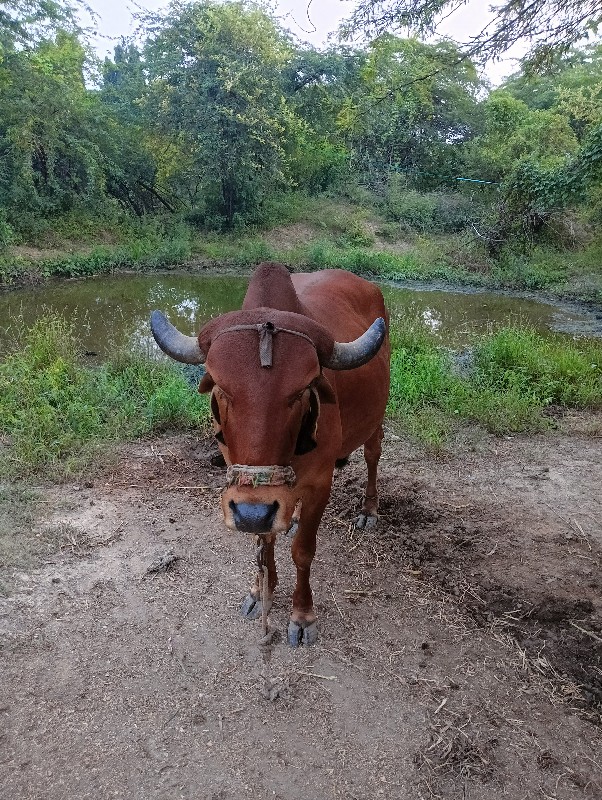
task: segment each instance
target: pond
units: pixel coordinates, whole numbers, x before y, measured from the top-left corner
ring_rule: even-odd
[[[226,276],[203,276],[170,272],[161,274],[106,276],[84,280],[61,282],[0,295],[0,353],[4,353],[14,339],[17,324],[29,326],[49,309],[63,313],[68,318],[76,319],[80,339],[88,352],[102,356],[117,346],[153,351],[155,346],[149,331],[149,313],[156,308],[162,310],[179,329],[186,333],[195,333],[209,319],[223,312],[240,308],[249,278]],[[602,336],[602,315],[584,310],[575,310],[519,297],[492,293],[431,290],[383,285],[383,291],[393,319],[409,317],[419,320],[443,346],[460,349],[470,343],[472,335],[514,323],[530,325],[543,334],[558,331],[573,335]]]

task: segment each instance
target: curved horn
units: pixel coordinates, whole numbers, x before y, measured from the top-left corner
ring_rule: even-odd
[[[204,363],[206,357],[200,348],[197,338],[192,336],[187,336],[178,331],[167,319],[162,312],[156,310],[151,313],[150,324],[152,333],[159,347],[168,355],[176,361],[189,364],[199,364]]]
[[[386,332],[386,324],[384,319],[379,317],[366,331],[363,335],[351,342],[347,343],[335,342],[332,354],[328,362],[322,363],[325,368],[336,370],[347,370],[356,368],[366,363],[374,357],[382,345]]]

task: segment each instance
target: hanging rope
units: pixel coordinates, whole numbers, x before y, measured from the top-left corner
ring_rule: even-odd
[[[277,683],[271,676],[270,662],[273,649],[273,643],[274,631],[270,630],[268,605],[269,585],[269,574],[265,542],[263,536],[258,536],[257,563],[258,572],[261,577],[259,582],[260,594],[260,600],[262,604],[262,616],[261,620],[262,634],[259,644],[259,649],[262,655],[263,662],[261,677],[263,682],[262,693],[265,698],[272,701],[276,700],[279,695],[279,689]]]

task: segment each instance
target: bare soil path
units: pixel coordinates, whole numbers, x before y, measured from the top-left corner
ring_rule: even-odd
[[[313,580],[321,637],[316,647],[294,651],[280,640],[269,664],[281,693],[273,703],[261,697],[259,625],[239,619],[238,607],[254,568],[252,542],[224,530],[217,507],[223,473],[210,465],[210,444],[179,436],[124,447],[111,471],[84,484],[48,488],[38,530],[59,529],[62,549],[44,568],[12,575],[14,592],[0,601],[0,797],[4,800],[176,800],[237,800],[241,798],[289,800],[497,800],[602,798],[602,441],[579,433],[575,424],[572,433],[498,439],[469,434],[452,455],[436,458],[417,452],[389,430],[381,470],[381,519],[377,530],[357,532],[350,523],[360,501],[364,470],[360,454],[337,475],[332,500],[322,524]],[[278,542],[280,585],[270,622],[284,633],[293,580],[288,540]],[[147,572],[155,560],[171,552],[177,558],[165,572]]]

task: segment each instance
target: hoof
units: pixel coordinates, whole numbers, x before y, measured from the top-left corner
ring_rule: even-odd
[[[291,647],[296,648],[302,645],[309,646],[315,643],[318,638],[318,630],[316,621],[307,624],[290,621],[288,627],[288,642]]]
[[[376,527],[378,520],[378,516],[375,514],[365,513],[361,513],[356,520],[355,525],[356,528],[361,530],[368,529]]]
[[[299,518],[293,517],[290,525],[286,532],[286,536],[293,538],[296,534],[298,530],[299,524]]]
[[[263,606],[262,602],[259,598],[255,598],[250,592],[244,599],[240,608],[240,615],[246,620],[251,621],[256,620],[261,618],[263,611]],[[272,605],[269,601],[268,614]]]

